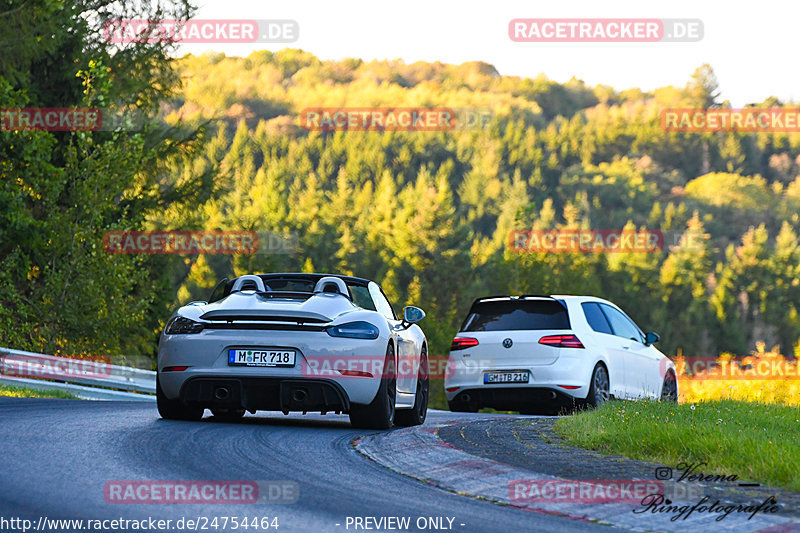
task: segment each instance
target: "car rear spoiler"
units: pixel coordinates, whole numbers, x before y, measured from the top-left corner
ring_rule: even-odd
[[[517,296],[505,295],[497,295],[478,298],[474,300],[470,308],[470,314],[475,306],[481,303],[494,300],[508,300],[510,301],[528,299],[544,299],[556,301],[566,308],[566,306],[564,302],[550,295],[526,294]]]
[[[267,311],[243,309],[243,310],[220,309],[207,312],[198,317],[203,320],[216,321],[255,321],[278,322],[312,323],[321,324],[331,322],[331,318],[320,314],[306,311],[293,310],[290,312],[283,312],[279,310],[271,310]]]
[[[478,298],[474,300],[473,305],[479,303],[486,301],[493,300],[513,300],[531,298],[547,299],[551,299],[555,300],[554,296],[548,295],[524,294],[519,296],[505,295],[497,295]]]

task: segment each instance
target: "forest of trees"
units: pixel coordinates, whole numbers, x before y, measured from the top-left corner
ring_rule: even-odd
[[[377,280],[396,305],[417,304],[429,313],[422,325],[434,353],[445,353],[473,298],[489,294],[588,293],[618,302],[644,329],[660,332],[663,352],[692,355],[745,354],[760,340],[790,355],[800,350],[800,133],[665,133],[658,116],[664,108],[725,106],[710,65],[687,74],[686,85],[647,91],[587,85],[574,79],[562,84],[546,79],[503,76],[487,63],[446,64],[359,60],[325,61],[301,50],[261,51],[244,58],[213,54],[170,59],[165,45],[135,43],[117,50],[100,43],[90,21],[108,14],[46,2],[36,22],[61,37],[48,44],[18,42],[19,54],[0,58],[0,106],[136,105],[160,116],[142,132],[111,133],[0,132],[0,345],[49,352],[154,355],[158,332],[176,305],[207,297],[219,278],[255,272],[312,271],[350,274]],[[180,230],[193,229],[266,231],[298,235],[299,249],[293,254],[154,256],[106,254],[101,239],[107,230]],[[478,107],[492,111],[487,128],[440,132],[310,132],[299,126],[298,113],[306,107]],[[659,253],[573,254],[527,254],[508,249],[510,231],[531,228],[655,229],[675,238]],[[68,15],[82,31],[65,32],[49,20]],[[791,106],[772,97],[758,107]]]

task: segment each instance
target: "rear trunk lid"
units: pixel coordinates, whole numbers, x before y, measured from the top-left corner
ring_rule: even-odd
[[[566,307],[560,302],[550,297],[521,297],[511,298],[484,299],[477,301],[473,305],[456,338],[477,340],[477,345],[467,347],[461,350],[455,350],[451,353],[466,360],[481,361],[481,366],[485,368],[485,363],[492,367],[504,368],[522,364],[529,365],[546,365],[554,363],[558,358],[561,348],[539,343],[543,337],[558,335],[568,335],[572,333]],[[475,344],[472,340],[463,344]]]

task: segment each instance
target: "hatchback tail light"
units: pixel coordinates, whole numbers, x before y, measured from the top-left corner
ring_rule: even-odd
[[[576,335],[572,334],[566,335],[551,335],[540,338],[539,343],[540,344],[556,347],[569,348],[585,348]]]
[[[462,337],[457,337],[453,339],[450,350],[453,351],[457,350],[461,350],[472,347],[476,346],[479,344],[478,340],[474,338]]]

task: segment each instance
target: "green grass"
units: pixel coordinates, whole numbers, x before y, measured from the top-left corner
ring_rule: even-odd
[[[0,385],[0,396],[11,397],[27,397],[46,398],[69,399],[77,399],[77,397],[65,391],[55,390],[38,390],[25,387],[12,386],[4,385]]]
[[[680,463],[707,462],[700,470],[708,474],[736,475],[741,479],[800,492],[800,408],[781,405],[724,400],[685,404],[653,402],[611,402],[599,408],[559,419],[554,426],[555,431],[571,445],[658,463],[674,468]]]
[[[429,385],[429,408],[433,409],[448,410],[448,406],[444,389],[444,379],[431,379]]]

